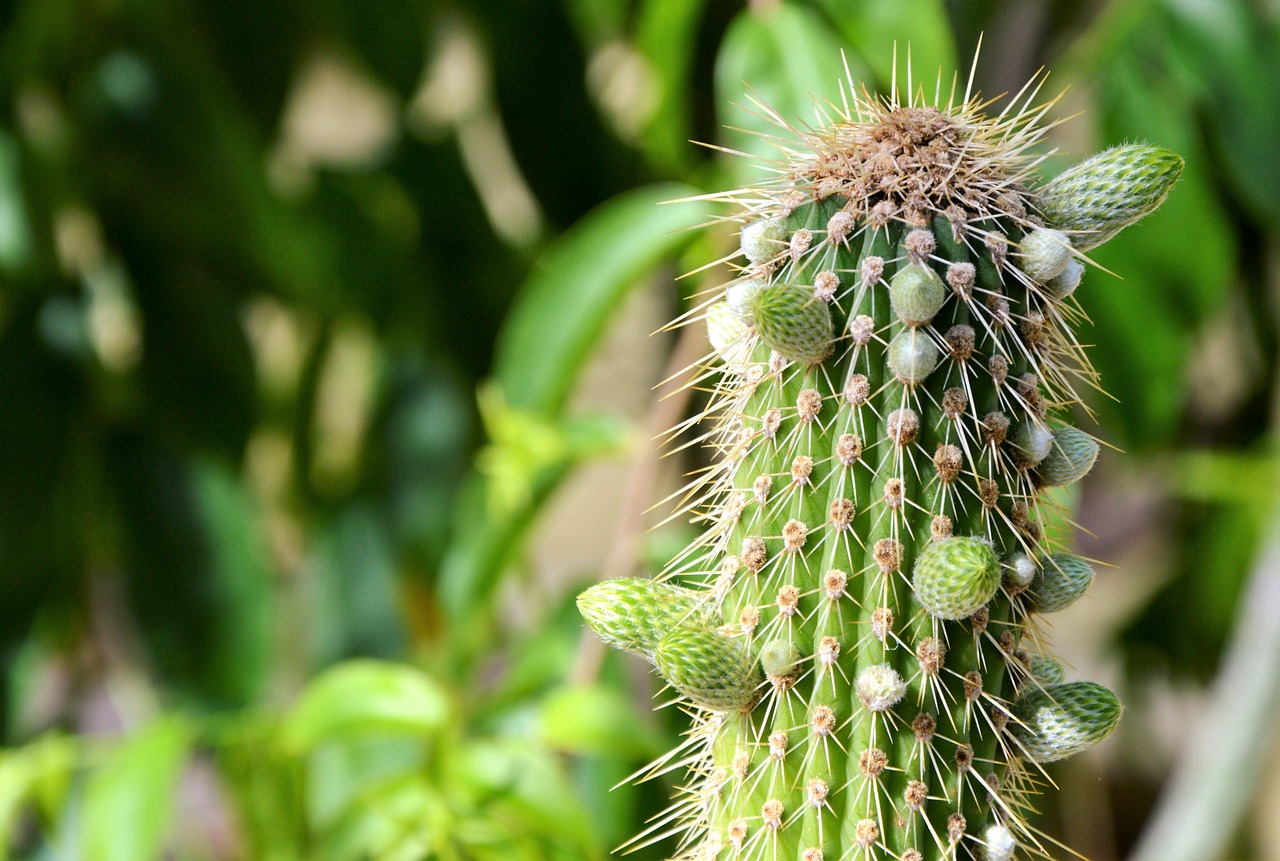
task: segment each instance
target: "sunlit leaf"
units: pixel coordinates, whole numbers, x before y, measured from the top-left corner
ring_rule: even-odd
[[[563,687],[542,699],[540,711],[540,736],[551,748],[568,753],[583,754],[603,757],[636,758],[651,757],[660,752],[664,739],[653,728],[640,720],[633,704],[618,690],[596,686]]]
[[[757,158],[732,160],[731,167],[738,183],[759,182],[763,177],[754,160],[776,159],[779,155],[778,143],[794,144],[791,133],[779,128],[777,120],[796,126],[826,124],[815,106],[827,107],[829,103],[840,104],[840,90],[846,78],[844,61],[853,80],[865,79],[867,73],[855,54],[843,50],[842,42],[821,17],[806,8],[784,2],[741,11],[729,27],[716,59],[716,101],[718,118],[725,127],[724,145]]]
[[[648,187],[630,191],[600,206],[563,235],[538,261],[529,279],[522,286],[499,337],[493,375],[510,405],[552,414],[559,410],[572,388],[588,355],[628,293],[646,273],[694,237],[683,229],[698,224],[705,209],[693,203],[669,203],[698,193],[692,188],[674,185]]]
[[[177,719],[165,719],[150,725],[105,754],[103,763],[90,774],[85,788],[81,845],[85,861],[145,861],[158,858],[171,827],[177,796],[177,783],[189,750],[190,736],[188,728]]]
[[[357,660],[341,664],[320,675],[308,686],[285,720],[283,738],[287,748],[304,752],[327,742],[345,741],[373,735],[428,735],[439,729],[449,715],[450,707],[446,692],[427,675],[410,666],[370,660]]]
[[[940,75],[944,94],[948,91],[956,68],[955,48],[944,0],[820,0],[820,5],[830,14],[835,25],[872,70],[882,91],[888,91],[895,79],[904,101],[909,91],[912,95],[921,87],[932,100]],[[908,75],[912,86],[908,92]]]

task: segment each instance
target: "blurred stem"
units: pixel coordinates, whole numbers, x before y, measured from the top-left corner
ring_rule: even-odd
[[[1258,779],[1277,736],[1274,716],[1280,704],[1280,621],[1275,613],[1280,604],[1280,507],[1272,517],[1265,546],[1251,573],[1237,615],[1237,624],[1220,672],[1211,689],[1209,711],[1177,763],[1177,768],[1129,861],[1210,861],[1221,857],[1236,831],[1236,826],[1254,800]]]

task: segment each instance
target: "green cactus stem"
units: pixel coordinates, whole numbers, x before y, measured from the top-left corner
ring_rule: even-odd
[[[1122,709],[1114,695],[1093,683],[1070,681],[1049,654],[1039,614],[1059,611],[1081,598],[1094,576],[1090,564],[1061,550],[1067,536],[1045,532],[1046,489],[1077,482],[1094,464],[1099,443],[1067,423],[1077,382],[1093,375],[1072,327],[1083,315],[1074,297],[1085,267],[1081,253],[1151,211],[1163,200],[1181,170],[1181,159],[1153,146],[1112,149],[1038,188],[1033,170],[1042,107],[986,118],[980,100],[936,106],[871,98],[850,86],[848,112],[824,129],[799,131],[788,165],[757,190],[724,197],[742,205],[739,267],[706,314],[718,384],[707,414],[714,464],[691,489],[689,512],[708,528],[656,581],[620,580],[597,584],[578,600],[585,619],[606,641],[651,660],[696,720],[680,756],[691,768],[684,792],[653,834],[680,832],[679,859],[767,859],[771,861],[1000,861],[1047,852],[1025,817],[1043,780],[1034,770],[1100,742],[1114,727]]]

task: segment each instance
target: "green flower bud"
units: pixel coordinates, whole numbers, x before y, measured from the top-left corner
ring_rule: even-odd
[[[763,219],[745,225],[740,232],[741,251],[752,264],[760,264],[773,259],[787,247],[787,239],[784,227],[780,221],[775,219]]]
[[[1092,566],[1082,558],[1067,553],[1055,553],[1048,556],[1034,578],[1030,587],[1032,607],[1040,613],[1056,612],[1068,607],[1085,594],[1092,581],[1094,573]]]
[[[894,312],[903,323],[911,327],[927,325],[942,307],[948,292],[943,281],[933,269],[923,263],[913,263],[899,270],[891,279],[889,291],[891,306]]]
[[[1072,259],[1071,243],[1067,236],[1059,230],[1045,229],[1033,229],[1024,236],[1019,245],[1020,269],[1035,282],[1043,284],[1061,275]]]
[[[1013,447],[1015,462],[1021,468],[1033,467],[1041,463],[1048,455],[1052,449],[1054,437],[1048,428],[1033,419],[1028,419],[1017,424],[1009,435],[1009,444]]]
[[[1091,470],[1099,452],[1098,443],[1087,434],[1073,427],[1066,426],[1053,430],[1053,442],[1047,454],[1037,467],[1038,473],[1044,485],[1049,487],[1064,486],[1080,480]]]
[[[913,329],[908,329],[901,332],[890,342],[887,355],[889,367],[902,382],[909,385],[921,384],[937,367],[942,357],[941,351],[933,340],[927,333]]]
[[[971,616],[995,595],[1000,585],[1001,569],[994,549],[989,542],[973,537],[957,537],[936,541],[928,545],[916,560],[913,573],[914,596],[929,614],[941,619],[958,620]]]
[[[815,296],[812,288],[773,283],[759,289],[751,298],[751,318],[764,343],[787,360],[809,364],[822,360],[832,352],[834,333],[830,307]]]
[[[1031,677],[1042,686],[1054,685],[1063,682],[1065,678],[1065,668],[1059,661],[1047,655],[1037,654],[1029,658],[1027,662],[1027,669]]]
[[[674,629],[659,641],[655,653],[655,662],[659,671],[668,683],[697,706],[717,711],[728,711],[748,707],[756,701],[761,680],[756,661],[749,657],[741,640],[721,635],[709,629],[685,626]]]
[[[1075,247],[1083,251],[1096,247],[1158,208],[1180,176],[1184,165],[1182,158],[1163,148],[1146,145],[1132,144],[1109,149],[1068,170],[1039,191],[1040,210],[1048,224],[1072,234]]]
[[[595,584],[579,595],[577,601],[579,611],[588,624],[606,643],[652,660],[657,643],[668,632],[681,624],[705,622],[701,608],[702,596],[695,591],[643,578],[618,578]]]
[[[1031,760],[1042,763],[1056,761],[1088,749],[1105,739],[1113,731],[1121,716],[1123,709],[1116,695],[1100,685],[1090,682],[1070,682],[1051,685],[1041,688],[1027,688],[1019,695],[1012,708],[1013,719],[1009,727],[1022,750]]]
[[[790,674],[798,664],[800,660],[799,650],[794,644],[786,640],[776,639],[770,641],[761,648],[760,659],[761,667],[768,676],[785,676]]]

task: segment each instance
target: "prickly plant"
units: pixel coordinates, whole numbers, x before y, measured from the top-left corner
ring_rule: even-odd
[[[650,660],[693,718],[686,742],[647,771],[689,770],[682,795],[639,842],[681,834],[680,858],[818,861],[1046,858],[1053,843],[1028,822],[1033,797],[1046,783],[1040,765],[1087,749],[1110,734],[1122,712],[1115,694],[1089,681],[1070,681],[1048,651],[1040,617],[1079,600],[1094,575],[1090,563],[1066,551],[1053,491],[1088,473],[1100,448],[1092,436],[1066,423],[1080,389],[1096,381],[1074,331],[1084,315],[1073,295],[1087,262],[1083,253],[1158,207],[1181,172],[1182,159],[1156,146],[1126,145],[1099,154],[1044,185],[1034,181],[1047,105],[1035,105],[1038,80],[993,119],[978,98],[877,100],[850,85],[845,108],[819,129],[797,129],[767,183],[722,196],[737,205],[741,247],[733,277],[703,308],[712,349],[701,379],[715,380],[707,434],[714,458],[683,502],[706,529],[657,579],[616,579],[588,589],[578,601],[587,622],[610,643]]]

